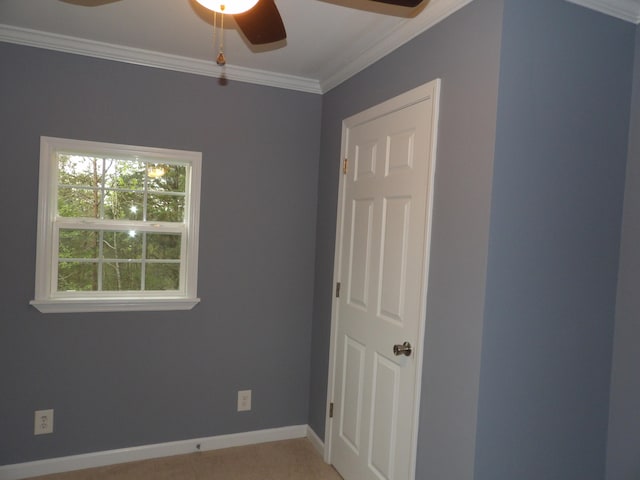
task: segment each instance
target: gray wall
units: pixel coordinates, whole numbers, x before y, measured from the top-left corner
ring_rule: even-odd
[[[323,435],[326,392],[338,178],[340,161],[341,120],[351,115],[435,78],[442,78],[441,106],[435,186],[434,221],[428,297],[424,369],[419,438],[418,478],[460,479],[472,477],[486,260],[494,140],[495,136],[502,9],[502,0],[477,0],[324,96],[318,214],[315,301],[311,366],[310,425],[318,434]]]
[[[478,418],[476,480],[604,479],[612,341],[631,89],[635,26],[559,0],[509,0],[505,3],[487,281]]]
[[[321,96],[233,82],[221,87],[215,79],[165,71],[0,43],[0,136],[0,156],[5,174],[0,176],[5,225],[0,236],[0,306],[0,464],[4,464],[183,439],[307,423],[310,337],[312,312],[316,201],[321,103]],[[27,303],[33,298],[39,147],[40,135],[203,151],[199,278],[200,303],[193,311],[95,314],[41,314]],[[33,437],[33,411],[46,408],[55,408],[55,434]],[[236,392],[240,389],[253,389],[253,412],[236,414]]]
[[[560,0],[478,0],[325,96],[323,110],[311,375],[310,424],[321,435],[324,431],[324,402],[328,353],[341,119],[438,76],[443,79],[431,269],[430,274],[417,478],[536,479],[604,479],[609,389],[620,234],[629,123],[635,26]],[[636,373],[637,357],[620,367],[626,382]],[[629,402],[619,412],[622,424],[631,417],[633,408]],[[638,430],[634,426],[632,443],[626,443],[625,454],[631,457]],[[637,331],[626,347],[629,351],[638,339]]]
[[[640,297],[637,292],[640,281],[640,236],[640,27],[637,27],[635,39],[635,66],[633,80],[633,94],[629,140],[629,147],[623,217],[622,237],[619,268],[613,364],[611,388],[607,466],[607,480],[630,480],[640,478],[640,376],[637,369],[640,364]]]

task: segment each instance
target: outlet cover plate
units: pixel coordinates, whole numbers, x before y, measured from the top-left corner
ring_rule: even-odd
[[[35,411],[34,416],[34,435],[46,434],[53,433],[54,409],[48,409],[46,410],[41,410]]]
[[[238,392],[238,397],[237,410],[238,412],[247,411],[251,411],[251,390],[243,390]]]

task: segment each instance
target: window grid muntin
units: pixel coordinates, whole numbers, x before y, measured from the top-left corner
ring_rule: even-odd
[[[141,291],[146,291],[145,285],[146,283],[146,263],[147,257],[146,259],[147,243],[147,232],[141,232],[143,238],[142,242],[141,261],[141,280],[140,278],[141,286]],[[146,197],[144,202],[145,208],[147,204]],[[146,191],[145,193],[145,198],[146,196]],[[146,215],[144,218],[146,219]],[[180,280],[179,285],[180,287]]]
[[[104,230],[99,230],[99,238],[98,259],[103,261],[104,257]],[[103,280],[103,262],[98,260],[98,286],[97,291],[103,291],[102,278]],[[59,257],[59,251],[55,254]],[[56,270],[56,278],[59,274]],[[59,233],[60,229],[58,229],[58,239],[59,237]],[[56,285],[56,292],[59,291]],[[58,257],[58,267],[60,262]],[[102,201],[101,204],[105,204]]]

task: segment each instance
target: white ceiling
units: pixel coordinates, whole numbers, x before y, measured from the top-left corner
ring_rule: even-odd
[[[473,0],[431,0],[414,10],[380,4],[366,0],[276,0],[287,31],[287,40],[262,47],[251,47],[228,19],[225,26],[225,49],[228,65],[222,68],[215,64],[216,51],[212,41],[212,14],[193,0],[31,0],[0,0],[0,41],[22,44],[144,65],[249,82],[316,93],[326,92]],[[640,20],[640,0],[568,0],[574,3],[638,24]],[[82,6],[93,2],[101,5]]]

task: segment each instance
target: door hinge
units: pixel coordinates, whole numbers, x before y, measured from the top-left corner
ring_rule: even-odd
[[[329,412],[329,418],[333,418],[334,412],[334,402],[330,403]]]
[[[336,284],[336,289],[335,294],[336,298],[339,298],[340,296],[341,284],[342,283],[338,282]]]
[[[344,158],[343,163],[343,174],[345,174],[346,175],[348,171],[348,158]]]

